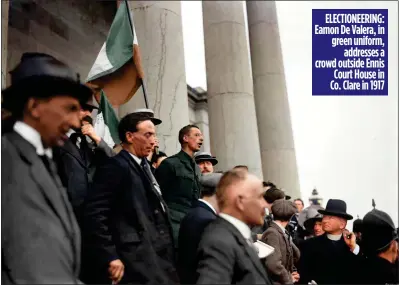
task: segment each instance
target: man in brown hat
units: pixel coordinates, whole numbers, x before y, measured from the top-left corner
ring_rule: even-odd
[[[84,243],[91,268],[86,267],[92,283],[106,284],[112,280],[115,283],[144,284],[172,284],[178,281],[175,260],[171,225],[169,219],[169,212],[161,193],[160,188],[151,171],[147,159],[155,144],[155,125],[162,121],[151,116],[146,116],[139,113],[129,113],[119,122],[118,131],[123,149],[115,156],[111,157],[97,169],[93,183],[87,196],[84,212]]]
[[[67,66],[50,55],[35,53],[27,53],[22,56],[21,62],[11,73],[12,85],[2,92],[4,107],[11,112],[14,120],[13,130],[2,136],[2,234],[2,278],[3,284],[23,283],[28,284],[78,284],[78,272],[80,268],[80,232],[64,188],[62,186],[52,159],[52,146],[62,146],[67,139],[66,133],[72,128],[80,128],[79,113],[82,105],[91,97],[91,90],[79,82],[78,76]]]
[[[331,199],[327,203],[326,210],[318,210],[319,213],[323,215],[322,224],[325,234],[306,240],[300,245],[301,257],[299,266],[300,282],[306,284],[312,280],[319,284],[348,284],[357,282],[359,277],[358,272],[360,259],[357,255],[360,249],[356,242],[356,238],[354,234],[349,233],[346,229],[347,220],[353,219],[352,216],[346,213],[346,202],[336,199]]]
[[[290,201],[282,199],[278,199],[273,203],[272,208],[274,219],[267,230],[262,235],[261,241],[273,247],[275,250],[272,254],[265,259],[265,265],[274,284],[293,284],[299,280],[299,275],[295,268],[294,264],[299,260],[300,253],[298,248],[295,246],[289,233],[287,227],[291,218],[297,211],[295,204]]]

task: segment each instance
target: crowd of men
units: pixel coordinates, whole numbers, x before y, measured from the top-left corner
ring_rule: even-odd
[[[384,212],[374,209],[355,222],[354,233],[347,231],[347,221],[353,218],[347,211],[346,203],[338,199],[329,199],[325,209],[315,204],[305,208],[302,199],[291,200],[284,192],[271,182],[264,182],[250,172],[244,164],[216,173],[213,168],[219,161],[209,153],[200,152],[204,140],[201,131],[196,125],[187,125],[176,134],[182,150],[171,156],[159,151],[155,127],[163,122],[149,109],[140,109],[128,114],[120,120],[118,127],[119,143],[117,149],[107,145],[93,127],[92,111],[97,108],[93,100],[93,93],[68,66],[49,55],[36,53],[25,53],[19,64],[11,73],[11,86],[2,91],[3,107],[10,115],[2,118],[2,284],[76,284],[84,282],[90,284],[355,284],[398,284],[398,235],[392,219]]]

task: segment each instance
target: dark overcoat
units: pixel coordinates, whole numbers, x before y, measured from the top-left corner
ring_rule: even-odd
[[[172,233],[167,206],[150,179],[144,172],[142,168],[126,150],[121,150],[118,155],[110,158],[101,166],[97,169],[92,186],[86,199],[84,226],[84,246],[87,248],[90,264],[95,266],[91,271],[97,279],[92,279],[91,282],[101,283],[109,282],[108,273],[108,267],[110,262],[117,259],[121,260],[125,267],[124,276],[120,283],[141,284],[172,284],[178,281],[175,259]]]

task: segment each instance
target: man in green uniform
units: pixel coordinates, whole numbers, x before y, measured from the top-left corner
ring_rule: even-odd
[[[178,235],[181,221],[192,206],[194,201],[195,203],[200,196],[200,188],[199,179],[201,172],[198,166],[193,159],[194,153],[200,150],[203,142],[203,135],[197,126],[193,125],[188,125],[179,130],[179,142],[182,150],[178,153],[165,159],[156,171],[155,176],[160,186],[163,197],[170,210],[170,216],[173,232],[174,243],[176,248],[178,247]]]

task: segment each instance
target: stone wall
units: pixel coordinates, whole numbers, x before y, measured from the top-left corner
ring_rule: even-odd
[[[106,37],[116,11],[116,1],[70,0],[15,0],[9,2],[8,49],[7,71],[11,70],[18,62],[23,52],[44,52],[52,55],[68,64],[80,74],[83,81],[85,79]],[[7,85],[11,84],[7,73]]]

